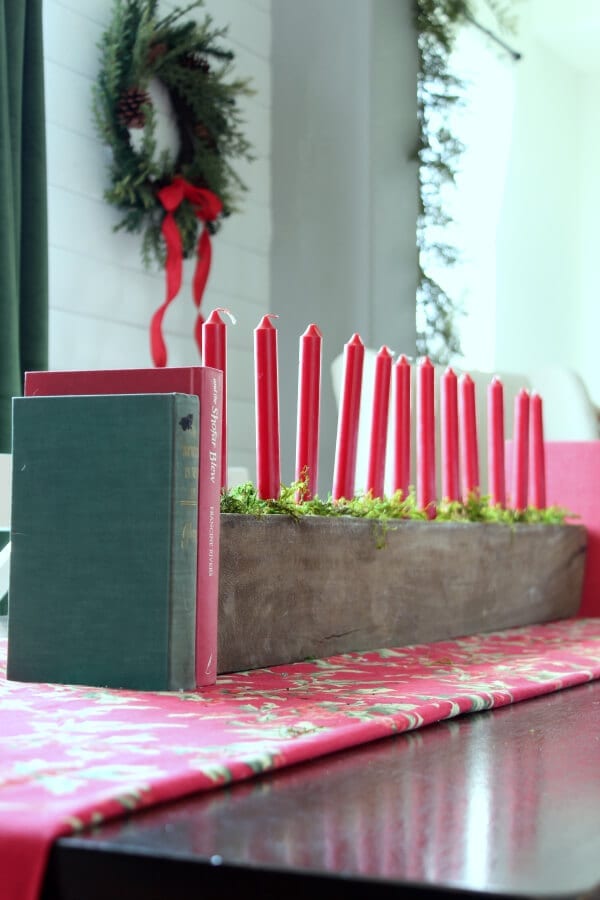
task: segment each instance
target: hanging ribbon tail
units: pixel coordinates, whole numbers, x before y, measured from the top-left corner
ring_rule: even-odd
[[[212,257],[212,248],[208,229],[204,226],[197,245],[197,261],[193,279],[193,297],[196,308],[200,307],[210,270]]]
[[[193,297],[195,305],[199,310],[211,267],[212,251],[210,236],[207,228],[204,225],[197,247],[197,261],[193,279]],[[202,325],[205,319],[199,311],[195,324],[194,333],[195,341],[201,355],[202,343]]]
[[[173,214],[169,211],[165,216],[161,229],[166,245],[166,270],[167,294],[166,301],[169,302],[177,295],[181,287],[183,267],[183,249],[181,237],[178,227]]]
[[[152,319],[150,329],[150,339],[152,357],[155,367],[166,367],[167,360],[166,347],[162,333],[162,323],[166,310],[181,288],[183,265],[183,254],[181,237],[174,217],[171,212],[167,212],[164,218],[161,229],[166,245],[166,297],[164,302],[155,313]]]
[[[150,342],[152,359],[155,367],[165,367],[167,362],[167,354],[165,342],[162,333],[162,321],[168,305],[165,301],[156,311],[151,319],[150,330]]]

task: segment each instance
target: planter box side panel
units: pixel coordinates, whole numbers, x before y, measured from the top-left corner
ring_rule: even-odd
[[[581,594],[586,542],[585,529],[578,526],[507,526],[470,524],[405,522],[382,524],[358,519],[307,518],[296,521],[277,516],[261,517],[222,515],[221,536],[218,672],[239,671],[343,653],[441,640],[464,635],[568,617],[577,612]]]

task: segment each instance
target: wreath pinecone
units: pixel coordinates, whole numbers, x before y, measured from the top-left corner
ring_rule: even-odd
[[[151,105],[151,99],[148,92],[138,87],[133,86],[124,91],[118,101],[117,108],[119,122],[127,128],[136,129],[141,129],[145,127],[146,123],[146,114],[143,106]]]

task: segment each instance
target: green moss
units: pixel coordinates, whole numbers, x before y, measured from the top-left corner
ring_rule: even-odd
[[[416,496],[413,488],[404,498],[399,491],[391,497],[377,498],[362,494],[349,500],[343,499],[335,501],[329,496],[327,500],[317,498],[296,503],[296,495],[302,494],[303,482],[295,482],[288,486],[282,486],[279,500],[263,500],[258,497],[255,487],[250,481],[223,492],[221,499],[221,513],[260,515],[288,515],[295,519],[305,516],[328,516],[332,517],[349,516],[383,521],[392,520],[414,520],[444,522],[486,522],[510,525],[521,524],[564,524],[567,518],[574,518],[567,510],[557,507],[540,510],[531,508],[521,511],[491,505],[488,497],[473,495],[465,502],[442,502],[437,507],[435,519],[430,520],[423,510],[417,507]]]

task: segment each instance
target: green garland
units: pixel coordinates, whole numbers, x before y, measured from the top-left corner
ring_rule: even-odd
[[[234,55],[220,45],[228,30],[215,28],[209,15],[200,24],[192,19],[182,20],[187,13],[203,4],[203,0],[197,0],[184,9],[178,9],[161,19],[157,18],[158,0],[115,0],[111,22],[100,42],[100,70],[94,90],[94,117],[100,137],[112,152],[106,200],[123,215],[115,229],[143,233],[142,256],[147,265],[152,257],[164,264],[164,249],[161,231],[164,210],[156,194],[178,174],[195,187],[208,189],[221,199],[224,217],[236,210],[241,195],[246,188],[231,166],[234,158],[251,160],[250,145],[242,131],[242,120],[237,103],[238,98],[252,93],[246,80],[230,79]],[[179,147],[176,158],[166,151],[156,153],[156,115],[149,91],[152,79],[157,79],[167,90],[176,119]],[[185,200],[175,213],[186,258],[194,254],[200,224],[189,201]],[[135,147],[130,137],[133,129],[141,129],[142,133]],[[208,225],[214,233],[220,225],[220,219]]]
[[[419,251],[419,283],[417,299],[417,356],[428,355],[434,362],[445,364],[461,352],[456,323],[461,311],[459,303],[449,295],[427,271],[432,261],[451,267],[460,259],[457,250],[448,241],[432,239],[433,229],[447,227],[452,221],[443,206],[442,191],[444,185],[455,182],[456,173],[464,147],[452,132],[450,121],[452,111],[465,100],[465,85],[451,72],[450,59],[458,28],[465,24],[478,29],[516,59],[521,58],[499,36],[481,25],[476,18],[474,0],[413,0],[413,15],[418,37],[419,68],[417,89],[419,132],[419,150],[420,212],[417,229],[417,243]],[[485,0],[500,32],[514,32],[516,24],[510,9],[515,0]]]

